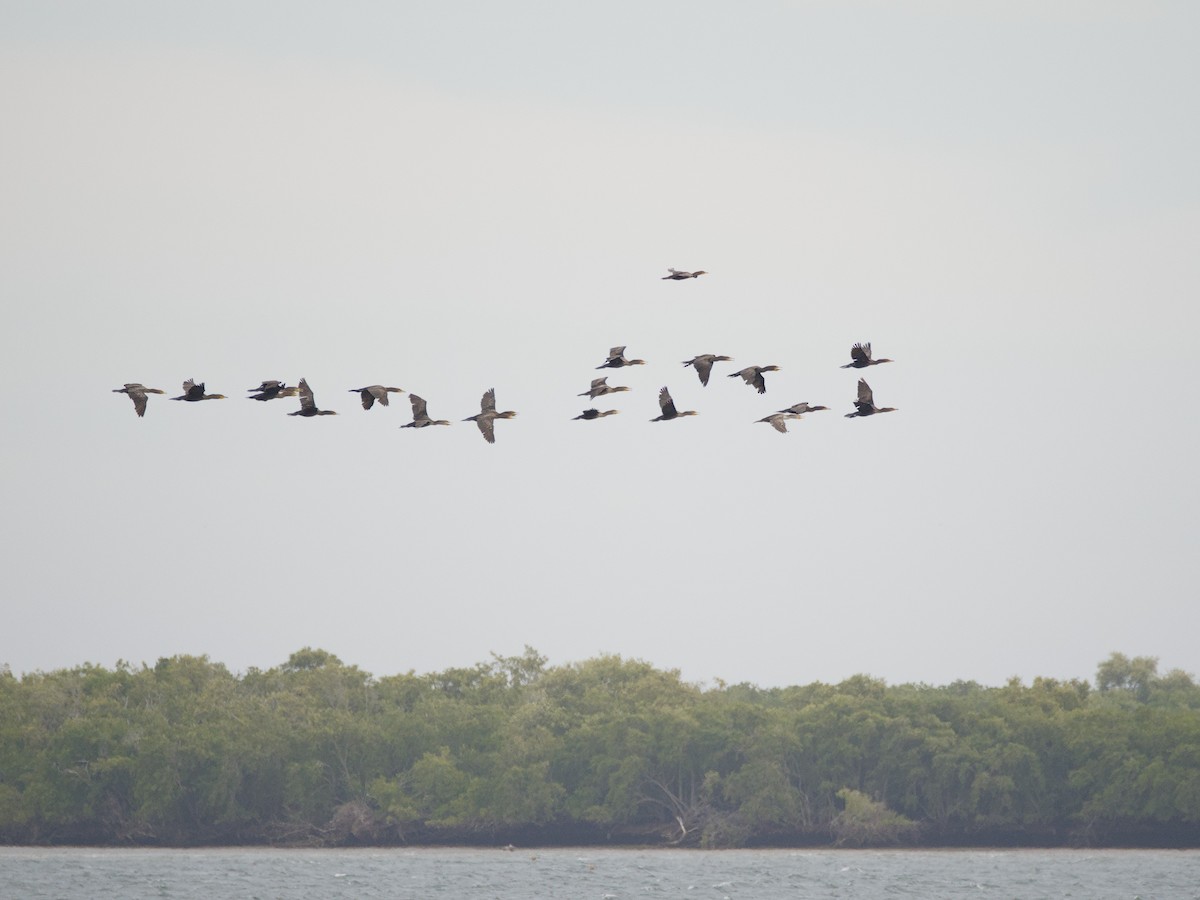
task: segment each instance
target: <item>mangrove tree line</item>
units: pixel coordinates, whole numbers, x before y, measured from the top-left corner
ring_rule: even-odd
[[[553,667],[534,651],[443,672],[375,677],[323,650],[304,648],[276,668],[235,673],[205,657],[175,656],[150,665],[85,666],[18,677],[0,670],[0,841],[28,843],[230,844],[561,843],[635,842],[714,847],[820,844],[1119,844],[1200,845],[1200,687],[1183,671],[1159,674],[1155,659],[1114,654],[1099,666],[1095,681],[1039,679],[990,688],[966,681],[942,686],[894,685],[861,674],[839,683],[764,689],[745,684],[700,687],[645,662],[609,656]]]

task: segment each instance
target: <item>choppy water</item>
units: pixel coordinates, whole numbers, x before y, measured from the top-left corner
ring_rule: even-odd
[[[920,898],[926,900],[969,898],[1116,900],[1200,900],[1200,851],[1040,850],[952,851],[838,851],[816,850],[727,851],[567,849],[501,851],[488,849],[294,850],[233,848],[178,850],[0,847],[0,897],[4,900],[185,898],[267,900],[334,900],[349,898],[491,898],[506,900],[538,898],[593,898],[597,900],[649,897],[677,897],[692,900],[775,900],[779,898]]]

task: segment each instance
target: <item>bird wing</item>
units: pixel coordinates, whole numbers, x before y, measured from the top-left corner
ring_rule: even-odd
[[[677,415],[677,411],[675,405],[667,387],[660,388],[659,402],[662,413],[667,416],[673,416]]]
[[[410,401],[412,408],[414,421],[427,416],[427,402],[422,398],[417,395],[410,393]]]
[[[868,362],[870,359],[870,344],[855,343],[851,350],[851,357],[854,362]]]
[[[383,406],[390,406],[388,395],[388,389],[381,385],[372,385],[367,388],[373,398],[379,401]]]
[[[147,397],[138,386],[137,388],[128,389],[128,393],[134,404],[136,413],[140,417],[144,416],[147,406]]]
[[[481,412],[495,411],[496,407],[495,394],[494,387],[483,394],[481,400]]]
[[[368,410],[372,408],[377,397],[373,389],[369,387],[367,388],[359,389],[363,410]]]
[[[204,384],[195,384],[193,379],[188,379],[183,384],[183,388],[184,396],[188,398],[203,396],[205,388]]]
[[[304,378],[299,381],[298,390],[299,398],[302,409],[316,409],[315,399],[312,391]]]
[[[783,415],[775,415],[768,418],[769,421],[773,428],[781,433],[787,433],[787,429],[786,422],[787,416]]]
[[[761,395],[766,391],[765,379],[761,371],[756,370],[751,382]]]
[[[873,391],[865,380],[860,378],[858,382],[858,397],[857,402],[869,406],[873,406]]]
[[[483,436],[488,443],[495,443],[494,428],[494,419],[492,416],[482,415],[475,420]]]
[[[714,360],[708,356],[698,356],[692,361],[701,381],[702,385],[707,386]]]
[[[623,357],[626,347],[627,346],[620,346],[618,347],[614,347],[610,349],[608,357],[610,359],[617,359]]]
[[[591,387],[594,388],[605,385],[607,380],[607,376],[599,378],[593,379],[591,383]]]

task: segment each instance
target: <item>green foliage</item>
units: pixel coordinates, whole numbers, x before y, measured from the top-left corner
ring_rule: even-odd
[[[916,823],[902,815],[889,810],[884,803],[872,800],[864,793],[848,788],[837,791],[837,797],[844,802],[844,809],[836,815],[831,823],[831,829],[838,844],[860,847],[894,844],[912,840],[919,831]]]
[[[606,838],[721,848],[762,842],[876,844],[899,841],[1015,839],[1104,840],[1106,835],[1200,829],[1200,686],[1178,669],[1159,676],[1156,659],[1113,654],[1099,666],[1095,681],[1039,679],[990,688],[973,683],[892,686],[861,674],[841,682],[765,690],[743,684],[702,689],[645,662],[610,655],[558,667],[527,646],[521,654],[425,675],[409,673],[377,679],[323,650],[303,647],[278,668],[235,675],[205,657],[176,656],[146,666],[82,667],[17,677],[0,668],[0,840],[33,842],[158,843],[247,842],[319,843],[480,839],[530,828]]]

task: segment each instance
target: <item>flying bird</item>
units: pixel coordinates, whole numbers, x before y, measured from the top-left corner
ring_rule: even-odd
[[[193,402],[216,399],[226,399],[225,395],[215,394],[210,395],[205,393],[205,383],[196,384],[193,379],[188,379],[183,383],[182,388],[184,392],[181,396],[170,398],[173,400]]]
[[[669,275],[662,278],[661,280],[684,280],[697,278],[708,273],[702,270],[692,272],[677,270],[673,268],[668,268]]]
[[[148,401],[147,394],[165,394],[164,390],[153,388],[148,388],[139,383],[125,383],[121,389],[113,389],[113,392],[124,393],[128,395],[133,403],[138,417],[144,417]]]
[[[636,365],[644,365],[645,361],[641,359],[637,359],[629,360],[624,357],[625,346],[610,348],[607,361],[601,365],[596,367],[597,369],[608,368],[617,368]]]
[[[755,422],[768,423],[780,433],[787,433],[787,428],[786,421],[789,419],[800,419],[801,415],[783,412],[778,412],[761,419]]]
[[[484,393],[481,399],[481,413],[463,420],[476,422],[486,441],[491,444],[495,444],[494,427],[494,420],[499,419],[510,419],[518,414],[513,411],[497,412],[495,404],[495,393],[494,388]]]
[[[827,410],[828,407],[817,405],[811,405],[806,402],[802,402],[793,405],[785,409],[777,411],[780,413],[785,413],[794,415],[798,417],[803,414],[814,411]]]
[[[403,428],[422,428],[434,425],[450,425],[451,423],[447,420],[433,420],[428,416],[427,409],[427,402],[422,398],[417,395],[410,393],[410,400],[412,407],[413,421],[401,426]]]
[[[315,403],[315,399],[312,391],[305,379],[301,378],[298,387],[299,398],[301,406],[299,410],[289,413],[288,416],[297,416],[308,417],[332,415],[337,415],[336,411],[318,409]]]
[[[868,341],[867,343],[855,343],[850,351],[852,359],[850,363],[841,366],[841,368],[862,368],[874,365],[893,362],[893,360],[885,358],[876,360],[871,357],[871,345]]]
[[[717,361],[732,361],[732,358],[724,355],[702,354],[682,363],[685,366],[694,366],[702,385],[707,386],[713,364]]]
[[[780,371],[780,367],[773,365],[768,366],[751,366],[729,375],[728,377],[742,377],[747,385],[755,387],[760,394],[764,394],[766,390],[765,380],[762,374],[766,372]]]
[[[264,380],[258,388],[246,389],[253,394],[248,399],[260,401],[267,401],[275,399],[297,396],[298,388],[286,386],[284,382],[276,380]]]
[[[865,379],[860,378],[858,382],[858,396],[855,402],[856,412],[845,414],[848,418],[869,416],[875,414],[896,411],[896,408],[887,407],[883,408],[875,407],[873,399],[873,392]]]
[[[592,399],[607,394],[618,392],[628,391],[631,389],[626,386],[611,386],[607,385],[607,376],[599,378],[593,379],[589,390],[576,396],[586,396]]]
[[[376,401],[385,406],[389,406],[388,393],[403,393],[402,389],[395,387],[387,387],[380,385],[371,385],[364,387],[350,390],[349,392],[360,393],[363,410],[370,410]]]
[[[614,409],[608,410],[602,412],[595,408],[590,408],[582,412],[579,416],[573,417],[573,420],[591,420],[619,413],[619,410]]]
[[[681,417],[699,415],[696,411],[692,410],[682,411],[677,411],[676,407],[667,387],[665,386],[660,389],[659,396],[659,403],[661,410],[661,415],[649,421],[655,422],[675,419]]]

